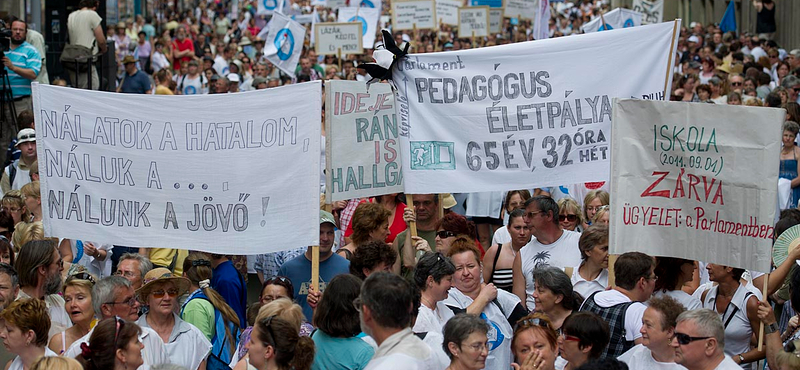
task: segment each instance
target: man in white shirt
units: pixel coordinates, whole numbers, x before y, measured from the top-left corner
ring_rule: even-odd
[[[229,72],[229,60],[233,57],[234,49],[230,46],[226,46],[224,50],[216,55],[214,62],[213,67],[217,74],[221,76],[226,76]]]
[[[653,293],[657,277],[654,273],[655,263],[652,257],[640,252],[629,252],[621,255],[614,264],[614,269],[616,280],[616,287],[610,290],[597,292],[586,298],[580,310],[592,312],[598,315],[608,323],[611,335],[610,341],[602,357],[618,357],[633,346],[642,342],[641,333],[642,319],[646,306],[642,303],[648,300]]]
[[[354,302],[359,310],[362,330],[376,341],[378,348],[365,370],[401,370],[425,370],[432,369],[431,364],[435,363],[430,347],[411,332],[410,325],[412,300],[412,289],[409,283],[400,276],[386,272],[372,273],[363,283],[359,298]]]
[[[532,311],[535,306],[532,296],[534,289],[533,270],[542,265],[548,265],[562,269],[579,265],[581,261],[581,255],[578,245],[580,237],[580,233],[562,229],[559,223],[559,209],[557,203],[549,196],[537,196],[526,200],[524,221],[531,231],[533,238],[516,256],[513,265],[513,293],[517,295],[521,301],[526,303],[527,308]]]
[[[740,366],[729,357],[724,354],[724,328],[719,314],[709,309],[699,309],[684,312],[678,316],[676,329],[670,344],[675,350],[675,362],[682,365],[690,370],[741,370]]]
[[[138,312],[140,305],[136,298],[135,293],[129,281],[123,277],[115,275],[102,279],[96,283],[92,289],[92,301],[96,317],[103,319],[118,317],[134,323],[138,318]],[[166,349],[163,341],[155,331],[144,326],[139,338],[144,346],[141,352],[144,363],[138,369],[145,370],[155,365],[170,363]],[[83,337],[74,342],[63,355],[73,358],[82,353],[81,344],[89,342],[92,330]]]
[[[208,93],[208,80],[203,73],[200,73],[197,61],[193,60],[188,62],[188,73],[180,77],[177,82],[178,84],[178,92],[183,95],[206,94]]]

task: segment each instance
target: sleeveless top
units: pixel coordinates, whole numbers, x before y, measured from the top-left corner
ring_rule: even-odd
[[[502,244],[498,244],[497,250],[492,267],[492,274],[489,281],[486,283],[493,283],[498,289],[502,289],[511,293],[513,293],[513,272],[511,268],[505,269],[496,269],[497,262],[501,253],[502,249]]]
[[[771,33],[776,32],[777,27],[776,26],[775,13],[776,15],[776,5],[773,5],[773,7],[771,10],[764,6],[763,6],[761,11],[757,13],[756,28],[756,33]]]
[[[625,317],[627,309],[635,302],[628,302],[622,303],[609,307],[602,307],[597,304],[594,299],[598,291],[587,298],[580,309],[580,311],[587,311],[595,313],[608,323],[610,332],[610,342],[599,358],[616,358],[635,346],[633,341],[626,340],[625,323]]]
[[[798,162],[795,149],[793,149],[794,159],[784,159],[780,160],[780,165],[779,178],[791,180],[798,177],[797,166],[798,166]],[[792,188],[790,203],[794,209],[797,205],[797,204],[800,199],[800,186]]]

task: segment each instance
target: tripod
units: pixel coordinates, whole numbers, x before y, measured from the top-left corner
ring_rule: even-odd
[[[2,80],[2,89],[0,89],[0,122],[6,122],[10,123],[16,129],[16,111],[10,81],[6,69],[2,68],[0,71],[0,80]],[[1,59],[4,53],[0,52],[0,57]],[[10,114],[10,118],[6,116]]]

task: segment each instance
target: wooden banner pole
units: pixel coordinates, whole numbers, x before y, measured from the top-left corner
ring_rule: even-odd
[[[759,328],[758,343],[758,348],[757,346],[758,351],[762,351],[764,342],[764,323],[760,322]],[[767,300],[768,298],[767,294],[770,274],[766,274],[765,276],[762,293],[763,299],[765,303],[769,304]]]
[[[320,256],[319,247],[319,245],[312,246],[312,259],[311,282],[311,287],[315,292],[319,292],[319,270]]]
[[[337,48],[337,56],[338,62],[339,72],[342,73],[342,57],[341,48]],[[346,79],[346,76],[345,77]]]

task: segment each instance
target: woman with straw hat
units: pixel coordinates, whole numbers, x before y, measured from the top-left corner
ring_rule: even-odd
[[[137,292],[139,298],[144,304],[149,306],[149,312],[139,318],[136,323],[140,326],[150,328],[157,332],[165,344],[171,363],[180,365],[192,370],[200,368],[205,370],[205,360],[211,349],[211,343],[199,329],[183,320],[175,313],[179,307],[178,298],[188,292],[191,282],[183,277],[174,277],[168,268],[157,268],[149,271],[145,276],[144,284]]]

